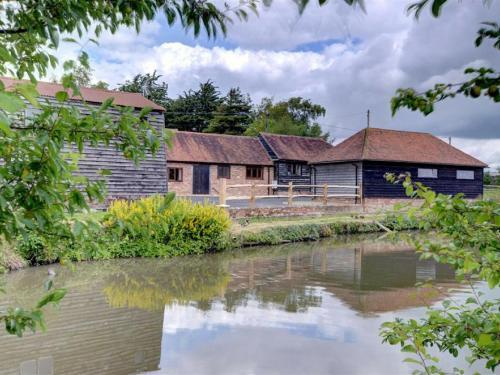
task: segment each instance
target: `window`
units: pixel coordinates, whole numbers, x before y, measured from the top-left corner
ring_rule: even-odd
[[[418,169],[418,177],[421,178],[437,178],[438,176],[438,174],[437,169],[419,168]]]
[[[221,178],[230,179],[230,166],[228,165],[219,165],[217,171],[217,178]]]
[[[474,180],[474,171],[472,170],[457,170],[456,173],[456,178],[459,179]]]
[[[300,176],[302,173],[302,165],[297,163],[288,163],[287,166],[287,174],[289,175],[296,176]]]
[[[181,168],[168,168],[168,180],[171,181],[180,182],[182,181],[183,173],[183,169]]]
[[[249,179],[263,179],[263,168],[261,167],[252,167],[248,166],[247,168],[246,166],[246,178]]]

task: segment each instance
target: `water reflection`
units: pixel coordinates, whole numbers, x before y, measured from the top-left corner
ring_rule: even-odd
[[[379,323],[396,315],[418,315],[423,312],[417,307],[440,300],[454,284],[450,270],[431,261],[420,261],[406,245],[376,241],[371,237],[352,237],[315,243],[237,251],[210,256],[169,260],[145,259],[78,264],[73,269],[57,267],[57,281],[71,290],[58,310],[48,312],[48,332],[19,339],[0,333],[0,374],[122,374],[148,372],[175,373],[405,373],[410,370],[401,363],[401,355],[396,348],[381,345],[378,331]],[[47,268],[42,267],[10,274],[7,278],[7,293],[0,306],[15,303],[30,305],[41,293],[31,285],[42,285]],[[432,279],[442,288],[440,293],[416,289],[415,282]]]

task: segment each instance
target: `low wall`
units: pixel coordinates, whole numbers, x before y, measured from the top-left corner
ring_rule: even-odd
[[[337,199],[329,205],[325,206],[319,204],[311,206],[306,205],[302,206],[298,205],[290,207],[286,206],[280,207],[267,207],[243,208],[229,207],[228,212],[233,219],[252,217],[277,217],[300,216],[314,216],[329,215],[339,213],[358,213],[362,212],[369,213],[374,213],[393,210],[395,204],[407,204],[413,206],[418,206],[422,204],[422,200],[386,198],[369,198],[364,200],[364,204],[354,204],[354,199]]]
[[[280,217],[303,216],[319,216],[329,214],[352,212],[362,212],[362,205],[351,205],[335,206],[329,205],[331,206],[303,206],[281,207],[269,207],[247,208],[228,208],[229,216],[234,219],[252,217]]]

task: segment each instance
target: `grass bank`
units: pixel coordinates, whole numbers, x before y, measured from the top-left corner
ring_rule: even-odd
[[[245,221],[241,220],[233,223],[231,230],[231,247],[240,247],[266,245],[274,245],[293,242],[308,241],[315,241],[323,238],[341,235],[380,232],[388,230],[404,230],[417,229],[417,224],[409,220],[401,221],[392,216],[372,215],[341,215],[335,216],[278,218],[268,218]]]

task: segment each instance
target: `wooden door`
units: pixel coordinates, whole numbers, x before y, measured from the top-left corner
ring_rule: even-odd
[[[201,164],[199,165],[193,165],[193,194],[209,194],[210,188],[210,166]]]

